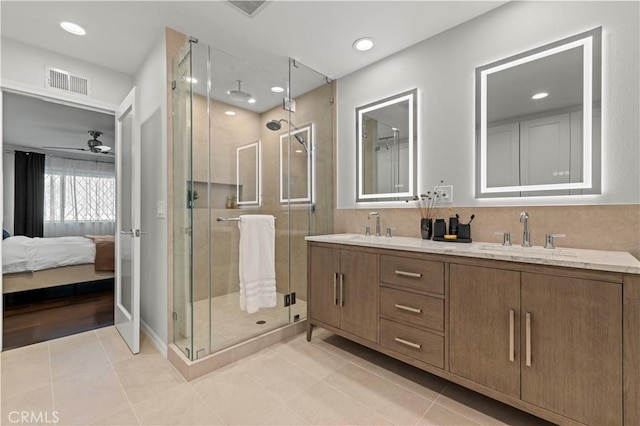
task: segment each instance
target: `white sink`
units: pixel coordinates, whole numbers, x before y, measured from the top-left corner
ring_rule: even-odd
[[[479,245],[478,249],[482,251],[501,253],[519,255],[545,256],[556,257],[570,257],[574,258],[577,257],[577,252],[573,250],[560,248],[550,249],[546,249],[542,247],[532,247],[512,246],[492,245],[486,244],[488,245]]]

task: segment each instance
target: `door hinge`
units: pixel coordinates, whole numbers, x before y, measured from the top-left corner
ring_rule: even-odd
[[[178,317],[176,312],[173,312],[172,315],[174,321],[177,321]]]
[[[172,80],[171,83],[171,89],[174,90],[176,89],[177,85],[176,81],[174,80]]]
[[[284,307],[291,306],[289,305],[294,305],[296,302],[296,293],[294,292],[287,294],[284,295]]]

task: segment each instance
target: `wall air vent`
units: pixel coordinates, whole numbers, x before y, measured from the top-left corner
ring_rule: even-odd
[[[227,3],[234,7],[236,9],[240,11],[245,15],[252,18],[258,14],[268,4],[268,0],[245,0],[247,1],[239,0],[227,0]]]
[[[90,84],[89,79],[75,75],[63,70],[50,67],[46,67],[45,74],[45,87],[48,89],[54,89],[78,95],[89,96],[90,88]]]

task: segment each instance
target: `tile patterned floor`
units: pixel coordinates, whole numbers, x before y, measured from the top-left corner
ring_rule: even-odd
[[[544,421],[484,397],[317,328],[310,344],[300,335],[188,383],[155,349],[152,343],[143,335],[140,354],[133,357],[113,326],[93,331],[4,352],[0,355],[1,373],[1,425],[15,424],[22,412],[31,416],[20,424],[52,424],[56,419],[58,425],[399,425],[545,425]]]

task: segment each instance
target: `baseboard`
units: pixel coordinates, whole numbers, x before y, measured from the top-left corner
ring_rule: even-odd
[[[144,321],[140,320],[141,330],[150,338],[154,345],[161,354],[166,359],[168,355],[168,346]]]

